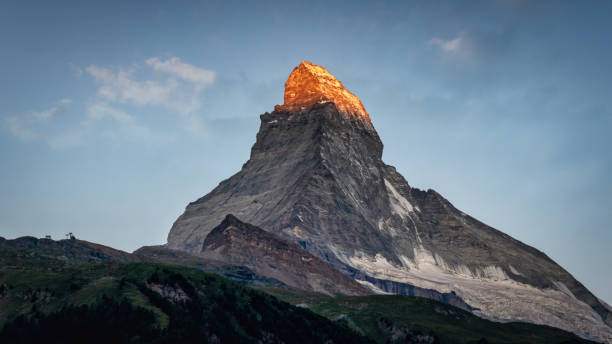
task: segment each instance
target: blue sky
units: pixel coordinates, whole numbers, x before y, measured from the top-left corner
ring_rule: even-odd
[[[304,59],[324,66],[363,101],[384,143],[384,161],[397,167],[413,187],[436,189],[460,209],[548,254],[605,301],[612,303],[611,244],[612,176],[610,83],[612,79],[611,2],[473,1],[449,2],[274,2],[186,1],[167,2],[2,1],[0,8],[0,236],[11,238],[25,235],[62,237],[71,230],[77,237],[130,251],[143,245],[162,244],[173,222],[188,203],[207,193],[224,179],[237,172],[247,159],[259,125],[259,115],[282,103],[284,82],[292,69]]]

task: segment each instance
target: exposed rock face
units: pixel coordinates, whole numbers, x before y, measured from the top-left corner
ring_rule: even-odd
[[[206,259],[200,256],[196,256],[184,251],[173,250],[160,246],[146,246],[134,251],[133,255],[138,257],[144,262],[153,262],[165,264],[185,266],[194,268],[200,270],[217,274],[241,284],[256,287],[270,287],[284,289],[290,289],[289,287],[278,280],[257,274],[251,269],[245,266],[237,265],[217,260]]]
[[[201,255],[205,257],[229,262],[250,267],[259,274],[277,279],[285,284],[296,288],[310,290],[331,295],[337,294],[360,295],[366,295],[371,293],[368,289],[363,287],[351,279],[347,278],[328,264],[317,257],[307,252],[297,244],[283,240],[272,234],[252,225],[242,222],[232,215],[227,215],[223,222],[209,233],[203,244]]]
[[[295,68],[290,75],[285,85],[284,104],[275,106],[275,112],[294,112],[307,110],[318,104],[333,102],[336,106],[339,112],[347,116],[352,116],[370,123],[370,118],[359,98],[346,89],[335,77],[324,68],[304,60],[300,65]]]
[[[286,239],[295,242],[349,276],[377,291],[394,292],[391,281],[447,293],[454,292],[482,316],[501,321],[521,320],[563,328],[587,337],[612,341],[612,316],[610,311],[579,282],[542,252],[482,223],[460,211],[435,191],[412,188],[396,170],[381,160],[383,145],[369,120],[343,100],[327,93],[327,79],[307,76],[292,78],[297,71],[310,68],[304,63],[294,70],[287,83],[291,93],[300,94],[300,79],[305,90],[323,90],[312,99],[330,99],[316,103],[306,97],[308,106],[295,107],[285,98],[285,105],[276,108],[274,112],[261,115],[261,125],[249,160],[237,174],[222,182],[210,193],[189,205],[173,226],[168,237],[168,247],[200,254],[206,236],[229,213]],[[313,81],[323,85],[312,86]]]
[[[191,300],[188,294],[178,285],[167,285],[156,283],[147,283],[147,287],[152,290],[156,292],[161,296],[166,299],[173,303],[184,303]]]

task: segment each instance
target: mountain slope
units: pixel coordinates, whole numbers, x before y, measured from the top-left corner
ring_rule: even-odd
[[[10,240],[0,237],[0,251],[22,251],[34,253],[38,255],[61,260],[65,262],[72,263],[100,262],[107,261],[130,262],[138,262],[140,259],[126,252],[102,245],[86,241],[75,239],[57,240],[45,239],[40,239],[29,236],[25,236]]]
[[[289,287],[278,280],[259,275],[247,267],[200,257],[192,255],[183,251],[172,250],[161,246],[153,246],[143,247],[137,250],[132,254],[106,246],[82,240],[74,239],[58,240],[42,239],[26,236],[10,240],[0,237],[0,254],[5,258],[4,263],[20,266],[33,262],[28,259],[23,259],[32,256],[42,259],[49,258],[61,264],[77,265],[75,264],[110,262],[149,262],[190,267],[207,272],[218,274],[241,284],[251,286],[283,288]]]
[[[32,255],[19,258],[20,265],[13,264],[18,251],[1,251],[0,259],[0,343],[13,343],[67,342],[72,343],[203,343],[367,343],[371,341],[343,326],[302,308],[292,306],[273,297],[214,275],[189,268],[147,263],[91,263],[72,265],[56,259]]]
[[[492,343],[526,342],[535,343],[587,343],[569,333],[548,327],[525,324],[502,324],[481,319],[454,307],[419,298],[398,296],[382,297],[378,296],[330,297],[322,294],[279,289],[264,288],[263,292],[239,285],[220,277],[191,268],[150,263],[112,262],[74,263],[38,254],[36,250],[0,250],[0,343],[76,342],[99,343],[177,343],[213,342],[220,343],[357,343],[375,342],[466,343],[483,338]],[[294,307],[267,294],[274,295],[299,307]],[[310,310],[329,318],[314,315]],[[361,336],[348,327],[368,337]]]
[[[424,343],[430,336],[440,343],[505,343],[509,344],[520,343],[574,343],[587,342],[573,334],[551,327],[518,322],[508,323],[496,323],[478,317],[470,313],[442,303],[422,298],[393,295],[383,295],[354,297],[350,296],[328,297],[324,295],[265,289],[265,291],[283,300],[309,309],[328,318],[346,322],[350,327],[380,343],[399,342],[397,343],[418,342],[419,336]]]
[[[292,71],[286,86],[285,105],[277,106],[274,112],[261,115],[261,125],[249,159],[240,171],[203,197],[190,204],[174,224],[168,236],[168,247],[199,255],[206,236],[229,213],[286,239],[295,242],[348,276],[355,278],[376,291],[401,292],[409,286],[432,289],[445,293],[454,292],[481,316],[502,321],[518,320],[554,326],[573,331],[587,337],[612,341],[612,318],[610,310],[567,272],[541,252],[461,212],[435,191],[412,188],[396,170],[382,161],[383,145],[367,115],[351,96],[339,97],[345,90],[327,71],[315,68],[305,62]]]

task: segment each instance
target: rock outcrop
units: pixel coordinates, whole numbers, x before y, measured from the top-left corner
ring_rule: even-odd
[[[279,237],[294,242],[348,276],[377,292],[396,292],[402,290],[387,281],[411,285],[444,293],[454,292],[481,316],[500,321],[524,321],[564,328],[586,337],[612,341],[612,313],[590,292],[567,272],[543,253],[473,218],[457,209],[436,191],[414,189],[395,169],[382,161],[383,145],[361,103],[324,69],[309,63],[303,63],[291,73],[286,86],[284,105],[277,106],[273,112],[261,115],[261,125],[249,159],[238,173],[226,180],[205,196],[188,205],[185,211],[175,222],[168,236],[168,247],[199,255],[208,234],[230,213]]]
[[[340,294],[351,295],[366,295],[371,293],[368,289],[348,278],[317,257],[307,252],[298,245],[281,239],[255,226],[242,222],[232,215],[227,215],[221,224],[211,231],[205,239],[201,252],[201,256],[212,259],[249,267],[259,274],[276,279],[291,287],[319,292],[330,295]]]

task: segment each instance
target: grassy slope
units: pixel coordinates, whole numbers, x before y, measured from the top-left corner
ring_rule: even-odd
[[[100,321],[96,314],[101,309],[112,315],[113,309],[127,309],[118,305],[126,299],[131,306],[143,309],[156,320],[152,327],[147,327],[145,334],[139,333],[139,329],[131,329],[133,336],[146,335],[161,342],[198,342],[216,337],[225,342],[255,342],[263,338],[279,339],[285,342],[323,342],[329,339],[336,343],[370,341],[351,330],[307,310],[292,306],[260,291],[245,287],[221,277],[190,268],[150,263],[95,263],[70,265],[58,260],[40,257],[30,252],[18,251],[0,252],[0,324],[6,325],[0,339],[11,341],[26,334],[32,336],[24,342],[36,342],[46,334],[56,340],[55,335],[74,335],[78,339],[88,334],[79,332],[79,327],[92,326],[91,321]],[[152,289],[150,285],[158,285],[175,291],[179,290],[189,298],[187,302],[173,300],[172,296],[162,295]],[[81,323],[59,332],[56,327],[76,322]],[[36,317],[36,321],[28,322],[27,318]],[[81,305],[90,305],[85,310]]]
[[[144,262],[186,266],[207,272],[218,274],[244,285],[263,287],[284,288],[290,288],[277,280],[259,275],[247,267],[227,263],[194,256],[184,252],[169,249],[159,246],[150,246],[142,247],[132,254],[95,243],[76,239],[54,240],[26,236],[8,241],[0,236],[0,251],[17,251],[34,253],[38,256],[62,261],[68,264],[77,264],[103,262]]]
[[[386,319],[396,327],[426,334],[432,333],[443,343],[461,343],[476,342],[484,338],[489,343],[589,343],[589,341],[583,340],[570,333],[551,327],[516,322],[512,323],[497,323],[480,318],[470,313],[449,305],[432,300],[416,297],[393,295],[380,295],[360,297],[337,297],[333,298],[313,293],[297,293],[291,291],[266,289],[267,292],[293,304],[305,307],[317,313],[334,320],[344,319],[351,328],[374,339],[379,343],[385,343],[389,338],[389,333],[379,326],[380,319]]]

